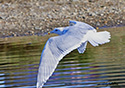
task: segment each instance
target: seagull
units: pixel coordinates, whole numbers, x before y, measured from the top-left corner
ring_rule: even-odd
[[[50,34],[53,33],[60,35],[58,36],[57,36],[49,38],[45,45],[45,46],[41,54],[40,63],[38,71],[37,80],[37,85],[36,83],[37,88],[42,88],[44,84],[49,78],[53,73],[57,66],[59,62],[64,56],[68,54],[75,49],[77,49],[79,53],[84,53],[88,42],[93,46],[98,46],[102,44],[110,42],[111,35],[110,34],[108,31],[97,32],[97,30],[93,27],[86,23],[77,21],[69,21],[69,26],[65,27],[60,27],[56,28],[50,32]]]

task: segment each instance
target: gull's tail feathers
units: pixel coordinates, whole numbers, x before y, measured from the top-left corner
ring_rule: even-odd
[[[88,31],[88,33],[86,35],[87,40],[94,46],[99,46],[99,44],[104,44],[110,42],[110,40],[109,40],[111,37],[110,32],[106,31],[98,32]]]

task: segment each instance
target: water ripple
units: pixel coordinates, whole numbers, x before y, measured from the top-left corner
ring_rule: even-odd
[[[62,59],[59,64],[57,68],[53,74],[44,86],[46,88],[107,88],[116,87],[118,88],[122,86],[124,88],[125,86],[125,65],[120,63],[125,63],[125,59],[118,57],[114,59],[111,57],[116,51],[108,53],[105,53],[110,51],[111,48],[107,48],[102,46],[102,47],[94,49],[94,51],[97,51],[101,53],[101,54],[96,53],[92,53],[93,51],[93,50],[90,46],[88,49],[84,54],[79,54],[75,51],[71,53]],[[39,44],[34,44],[30,43],[32,44],[19,44],[15,45],[11,44],[1,44],[0,56],[0,88],[36,88],[36,80],[40,58],[41,50],[41,45]],[[103,52],[102,54],[102,50],[103,48]],[[120,51],[120,55],[122,55],[121,53]]]

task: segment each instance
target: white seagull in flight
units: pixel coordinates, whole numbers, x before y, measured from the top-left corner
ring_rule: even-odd
[[[84,52],[86,48],[87,42],[88,42],[94,46],[99,46],[99,44],[102,44],[110,42],[110,33],[106,31],[101,32],[97,32],[95,28],[91,26],[90,25],[83,22],[73,21],[69,21],[69,26],[65,27],[62,27],[56,28],[52,31],[49,33],[55,33],[59,35],[59,36],[49,38],[42,52],[41,57],[40,64],[38,72],[37,83],[37,88],[42,88],[44,84],[49,78],[53,73],[57,66],[60,60],[66,55],[75,49],[77,49],[79,53],[84,53]]]

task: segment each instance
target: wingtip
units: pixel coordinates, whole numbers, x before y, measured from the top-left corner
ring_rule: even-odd
[[[36,88],[42,88],[44,84],[42,84],[40,85],[37,81]]]
[[[76,21],[72,20],[70,20],[69,23],[73,23],[76,24]]]

